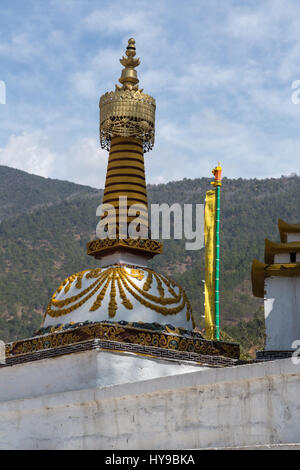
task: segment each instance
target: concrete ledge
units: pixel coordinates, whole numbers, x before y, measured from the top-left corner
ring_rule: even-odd
[[[299,400],[300,366],[293,365],[290,359],[273,361],[220,369],[210,369],[124,384],[63,392],[0,403],[0,449],[24,449],[189,449],[253,447],[300,442],[300,411]]]
[[[248,446],[232,447],[224,447],[210,448],[200,449],[203,450],[243,450],[241,451],[250,450],[300,450],[300,443],[288,443],[286,444],[272,444]]]
[[[66,392],[129,383],[171,375],[191,372],[206,368],[194,362],[176,360],[141,356],[130,352],[123,352],[113,350],[109,352],[97,349],[77,350],[76,353],[43,358],[39,360],[16,364],[12,367],[4,367],[0,369],[0,402]]]

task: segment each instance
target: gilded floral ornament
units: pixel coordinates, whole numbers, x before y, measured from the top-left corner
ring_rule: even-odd
[[[137,252],[142,252],[146,254],[149,258],[162,253],[163,244],[158,241],[150,239],[136,239],[130,238],[122,239],[118,238],[114,239],[107,238],[103,239],[98,239],[88,242],[87,247],[87,254],[96,258],[96,259],[100,259],[103,255],[115,249],[124,249]]]
[[[112,350],[132,352],[132,345],[134,349],[134,354],[141,354],[155,357],[155,348],[161,348],[165,349],[163,357],[177,358],[171,353],[174,351],[192,353],[192,358],[187,355],[186,360],[202,361],[200,357],[193,354],[205,355],[203,359],[207,362],[208,355],[215,356],[222,356],[222,363],[225,357],[239,359],[239,348],[237,344],[220,341],[209,341],[204,339],[201,334],[166,325],[159,325],[140,322],[134,323],[124,321],[117,323],[113,321],[104,321],[102,322],[88,322],[73,324],[69,323],[58,327],[49,327],[39,336],[6,344],[6,353],[7,363],[12,357],[51,350],[59,347],[60,351],[66,350],[60,354],[68,354],[66,346],[71,345],[75,347],[80,343],[85,346],[91,340],[99,339],[98,347],[111,351]],[[180,359],[184,359],[181,354]]]

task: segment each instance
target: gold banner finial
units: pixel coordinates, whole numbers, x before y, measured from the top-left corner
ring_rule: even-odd
[[[220,164],[220,162],[218,162],[218,166],[213,169],[212,172],[215,178],[215,181],[211,182],[212,185],[217,186],[222,186],[222,168]]]

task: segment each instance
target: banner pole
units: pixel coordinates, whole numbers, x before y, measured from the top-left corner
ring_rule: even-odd
[[[219,290],[220,268],[219,269],[220,263],[220,235],[219,237],[220,229],[220,186],[217,186],[216,189],[216,251],[215,282],[215,314],[216,320],[215,318],[216,328],[216,339],[219,340],[220,338],[220,305]]]
[[[219,162],[219,165],[212,171],[215,177],[215,181],[212,183],[216,189],[216,213],[215,217],[216,225],[216,231],[215,235],[216,239],[215,256],[215,330],[216,328],[215,335],[217,340],[221,339],[220,338],[220,298],[219,294],[220,288],[220,229],[220,191],[222,183],[221,180],[222,169]]]

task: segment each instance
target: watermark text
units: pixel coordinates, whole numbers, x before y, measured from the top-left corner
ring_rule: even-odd
[[[4,342],[0,340],[0,364],[5,364],[6,362],[5,345],[5,343]]]
[[[295,350],[292,354],[292,363],[295,365],[299,365],[300,363],[300,340],[296,340],[292,342],[291,349],[295,349]]]
[[[6,104],[6,85],[4,81],[0,80],[0,104]]]
[[[142,238],[148,238],[150,232],[152,239],[159,239],[168,240],[172,238],[179,240],[183,239],[188,240],[185,244],[185,250],[199,250],[204,247],[204,204],[183,204],[175,203],[170,206],[166,203],[160,204],[151,204],[149,209],[150,221],[150,228],[148,217],[148,207],[144,204],[136,203],[128,206],[126,196],[120,196],[117,206],[111,204],[105,203],[98,206],[96,214],[101,218],[96,228],[96,233],[98,238],[103,239],[107,238],[114,239],[118,238],[122,239],[129,238],[135,239]]]

